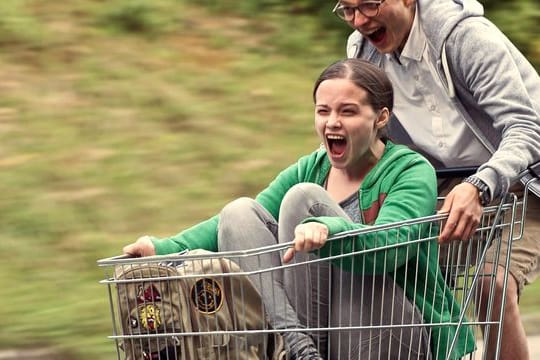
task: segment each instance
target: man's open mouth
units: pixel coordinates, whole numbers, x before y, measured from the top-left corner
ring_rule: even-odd
[[[386,28],[384,27],[382,27],[380,28],[374,32],[366,36],[372,41],[372,42],[377,43],[384,39],[384,37],[386,33]]]

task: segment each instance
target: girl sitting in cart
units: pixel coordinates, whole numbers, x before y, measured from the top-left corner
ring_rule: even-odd
[[[422,226],[393,227],[386,231],[347,237],[333,241],[327,241],[332,235],[346,231],[430,216],[435,213],[437,196],[435,171],[427,160],[407,147],[392,143],[385,135],[385,128],[391,116],[393,104],[393,88],[384,71],[358,58],[335,62],[324,70],[315,84],[313,94],[315,105],[315,129],[322,142],[321,147],[284,170],[255,198],[239,198],[226,205],[218,215],[168,238],[144,236],[123,249],[124,253],[135,256],[162,255],[198,248],[213,251],[242,250],[293,241],[293,245],[281,258],[277,252],[255,260],[243,259],[239,265],[246,271],[369,249],[380,250],[328,262],[320,262],[287,268],[277,276],[264,273],[253,280],[262,297],[270,322],[275,329],[284,329],[282,334],[290,359],[399,358],[417,359],[446,358],[450,343],[457,331],[458,340],[448,358],[457,359],[474,350],[474,341],[470,329],[447,326],[421,327],[421,323],[447,323],[454,320],[460,312],[440,273],[436,238],[422,242],[411,241],[422,237],[425,232]],[[348,328],[367,324],[375,327],[368,331]],[[323,331],[336,326],[340,331]],[[307,331],[286,331],[291,328]]]

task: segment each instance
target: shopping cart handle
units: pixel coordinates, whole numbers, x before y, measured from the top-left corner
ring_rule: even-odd
[[[529,166],[528,169],[532,175],[533,175],[537,178],[540,178],[540,161],[538,162],[536,162],[536,163]]]
[[[442,168],[436,169],[436,174],[437,178],[441,179],[452,178],[458,178],[467,177],[476,173],[478,169],[478,166],[471,166],[469,167],[458,167]],[[533,176],[540,179],[540,161],[528,166],[527,170],[524,171],[524,173],[529,172]]]
[[[99,260],[98,259],[98,263],[103,260],[108,260],[106,261],[113,260],[124,260],[132,258],[136,257],[135,256],[127,254],[121,254],[123,255],[119,255],[103,259]]]
[[[472,166],[468,167],[456,167],[436,169],[436,174],[437,178],[441,179],[452,178],[462,178],[467,177],[476,173],[478,168],[477,166]]]

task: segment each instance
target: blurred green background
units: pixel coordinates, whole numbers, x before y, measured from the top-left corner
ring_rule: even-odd
[[[325,66],[343,56],[348,28],[330,13],[334,3],[317,0],[230,0],[189,2],[184,0],[70,0],[65,2],[36,0],[1,0],[0,5],[0,305],[0,349],[47,347],[56,349],[70,359],[111,359],[116,355],[113,343],[106,338],[111,332],[106,288],[98,283],[104,272],[95,265],[97,259],[119,254],[123,246],[144,234],[168,236],[217,212],[228,201],[241,195],[253,196],[270,181],[277,172],[319,144],[312,127],[312,83]],[[540,6],[536,0],[485,1],[487,14],[510,36],[536,66],[540,66]],[[535,301],[540,284],[527,288],[520,305],[526,315],[540,311]]]

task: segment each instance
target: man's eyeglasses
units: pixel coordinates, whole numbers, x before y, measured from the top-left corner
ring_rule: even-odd
[[[357,6],[352,6],[344,5],[338,2],[332,12],[345,21],[353,21],[357,10],[364,16],[368,18],[372,18],[378,15],[380,5],[386,0],[382,0],[378,1],[365,1]]]

